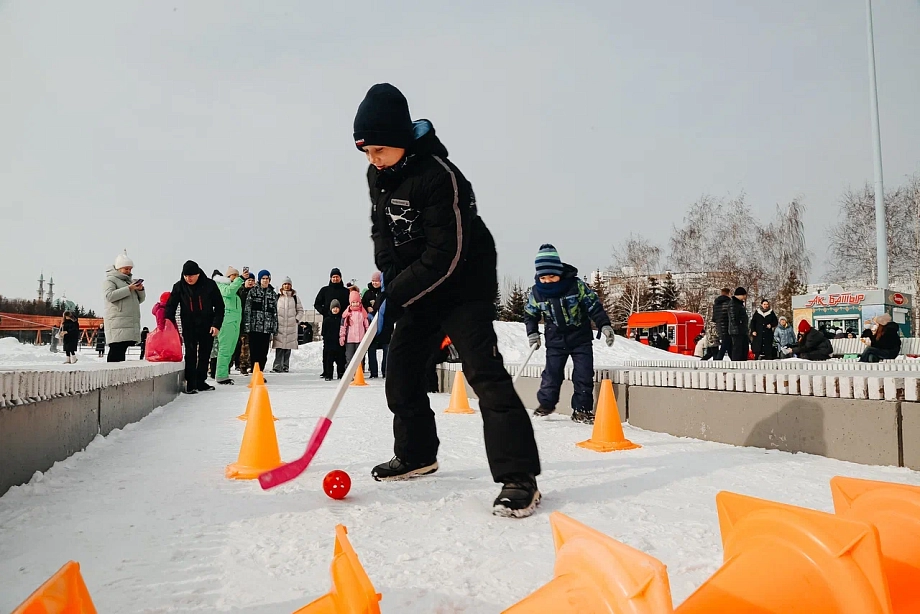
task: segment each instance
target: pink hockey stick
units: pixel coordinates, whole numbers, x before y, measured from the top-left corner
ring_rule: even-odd
[[[335,397],[329,410],[325,416],[320,418],[308,442],[305,453],[299,458],[260,475],[259,480],[262,489],[266,490],[295,479],[305,471],[320,448],[331,426],[333,418],[345,394],[364,358],[377,332],[378,326],[376,315],[364,336],[338,386]],[[383,308],[381,303],[381,314]]]

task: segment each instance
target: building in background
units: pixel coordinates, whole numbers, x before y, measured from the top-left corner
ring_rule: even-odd
[[[796,328],[801,320],[806,320],[816,329],[840,329],[861,332],[865,321],[886,313],[890,314],[893,320],[899,327],[903,337],[912,337],[914,332],[913,321],[914,300],[912,294],[890,290],[869,289],[853,290],[844,290],[840,285],[831,284],[824,291],[794,296],[792,300],[794,324]]]

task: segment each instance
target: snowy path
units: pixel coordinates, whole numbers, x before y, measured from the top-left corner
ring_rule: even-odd
[[[497,490],[487,472],[479,416],[439,415],[441,472],[432,477],[406,483],[377,484],[368,476],[371,465],[389,459],[391,447],[390,415],[385,407],[381,380],[373,380],[367,389],[350,389],[315,464],[297,482],[263,493],[257,483],[225,480],[224,466],[235,460],[245,424],[235,418],[244,408],[249,390],[241,385],[191,397],[183,397],[52,468],[41,477],[0,497],[0,613],[9,611],[68,559],[78,560],[99,612],[178,612],[195,611],[290,612],[328,590],[334,524],[343,523],[382,600],[383,612],[497,612],[523,597],[551,578],[554,556],[547,514],[556,509],[663,560],[668,565],[675,603],[679,603],[719,565],[721,552],[714,498],[723,489],[831,511],[828,479],[837,474],[920,484],[920,473],[902,469],[868,467],[811,456],[743,448],[679,438],[627,428],[627,436],[645,447],[639,450],[601,455],[574,447],[591,429],[556,417],[535,423],[544,469],[539,485],[545,496],[541,512],[527,520],[499,519],[488,512]],[[312,372],[268,377],[283,459],[298,456],[318,416],[323,414],[335,388]],[[351,495],[338,503],[322,494],[321,477],[334,468],[346,469],[354,480]],[[447,395],[435,396],[436,411],[447,407]]]

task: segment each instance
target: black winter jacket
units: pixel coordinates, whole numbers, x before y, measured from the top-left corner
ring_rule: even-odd
[[[341,310],[337,315],[330,314],[323,317],[321,333],[324,345],[329,345],[336,348],[340,346],[339,336],[342,318]]]
[[[721,295],[714,300],[712,312],[712,322],[715,326],[721,340],[729,336],[728,329],[728,314],[732,299],[730,296]]]
[[[181,279],[174,284],[170,297],[167,303],[165,317],[175,324],[177,307],[181,304],[181,310],[180,317],[183,331],[207,331],[212,327],[220,329],[223,322],[225,309],[223,298],[215,282],[207,277],[205,273],[199,269],[199,279],[194,285],[190,285]]]
[[[371,202],[372,237],[377,268],[383,272],[391,309],[395,306],[416,306],[420,309],[441,308],[472,300],[494,301],[497,291],[496,252],[493,237],[479,215],[472,186],[454,164],[447,159],[448,154],[429,121],[416,122],[416,140],[404,159],[394,167],[378,171],[372,164],[366,172]]]
[[[370,282],[362,298],[362,304],[365,308],[372,316],[376,317],[376,310],[382,290],[374,287]],[[384,329],[375,336],[375,345],[380,346],[389,344],[394,329],[393,318],[384,318]]]
[[[826,360],[830,358],[833,352],[833,348],[831,342],[818,330],[813,328],[799,337],[797,344],[791,348],[800,357],[812,360]]]
[[[884,325],[884,329],[880,338],[876,338],[873,334],[871,341],[871,347],[883,350],[893,351],[899,354],[901,347],[901,341],[899,333],[899,325],[894,322],[890,322]]]
[[[78,321],[69,319],[63,319],[62,328],[66,333],[63,340],[63,348],[65,352],[75,353],[78,349],[80,337],[80,330]]]
[[[731,301],[727,309],[727,318],[728,334],[731,336],[748,336],[748,317],[744,302],[732,296]]]
[[[331,314],[330,307],[332,300],[338,300],[340,304],[340,309],[343,310],[348,307],[350,290],[346,288],[343,282],[335,284],[331,283],[325,287],[321,288],[316,297],[314,304],[314,309],[324,317]]]
[[[97,331],[95,341],[95,350],[98,352],[103,352],[106,346],[106,342],[104,328],[98,328]]]

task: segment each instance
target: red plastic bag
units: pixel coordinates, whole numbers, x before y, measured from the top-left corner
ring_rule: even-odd
[[[147,338],[146,347],[146,360],[150,362],[180,362],[183,360],[182,345],[179,334],[174,324],[170,321],[166,319],[163,330],[157,329],[150,332]]]

